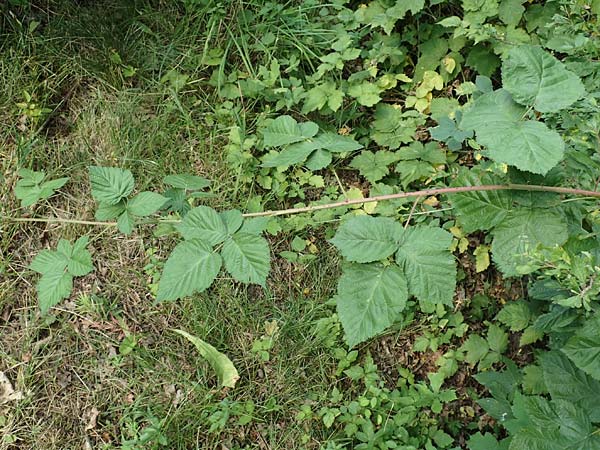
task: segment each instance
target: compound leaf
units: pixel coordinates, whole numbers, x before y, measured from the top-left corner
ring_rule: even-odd
[[[176,228],[186,240],[199,239],[204,241],[211,245],[215,245],[224,241],[228,235],[227,227],[221,216],[212,208],[205,206],[199,206],[189,211],[180,224],[176,225]]]
[[[225,267],[232,276],[239,281],[246,283],[253,283],[258,284],[264,287],[266,283],[266,278],[270,269],[270,250],[267,242],[263,237],[251,234],[239,232],[234,235],[225,241],[221,254],[224,260]]]
[[[521,45],[510,50],[502,66],[502,76],[504,88],[513,95],[514,100],[524,105],[533,106],[538,112],[556,112],[569,106],[585,94],[585,89],[579,77],[574,73],[566,69],[560,61],[540,47],[531,45]]]
[[[371,264],[352,264],[345,269],[338,283],[337,311],[345,333],[346,342],[351,347],[376,335],[394,323],[405,308],[408,295],[406,278],[399,267],[394,264],[387,266],[376,263]]]
[[[169,301],[185,297],[197,292],[202,292],[210,286],[220,270],[222,261],[220,256],[205,242],[198,239],[192,239],[180,243],[176,246],[166,262],[159,283],[157,297],[157,301]]]
[[[69,272],[74,276],[84,276],[93,270],[93,266],[90,252],[86,248],[90,239],[86,236],[82,236],[76,241],[72,247],[72,249],[67,267]]]
[[[112,205],[119,203],[122,199],[130,195],[134,187],[134,179],[131,171],[119,168],[110,167],[88,166],[92,191],[92,195],[97,201]]]
[[[349,261],[364,263],[377,261],[386,258],[391,255],[397,250],[398,246],[397,242],[401,235],[403,230],[401,225],[392,219],[380,217],[360,216],[356,216],[344,222],[338,229],[334,237],[331,241],[339,250],[344,257]]]

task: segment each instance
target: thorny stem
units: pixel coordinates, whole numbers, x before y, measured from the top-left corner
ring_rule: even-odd
[[[358,199],[348,199],[336,202],[318,205],[313,205],[302,207],[243,214],[245,218],[270,216],[269,217],[295,214],[349,206],[367,203],[406,198],[471,192],[512,190],[542,192],[550,192],[561,194],[600,198],[600,192],[580,189],[551,186],[514,184],[507,184],[503,185],[489,185],[437,188],[383,195]],[[100,226],[116,226],[117,222],[101,222],[56,218],[16,218],[5,216],[0,216],[3,221],[14,222],[68,223],[73,224]]]

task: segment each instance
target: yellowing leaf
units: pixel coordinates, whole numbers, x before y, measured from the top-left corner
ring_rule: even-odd
[[[490,247],[485,245],[480,245],[474,250],[474,255],[476,259],[476,272],[479,273],[485,270],[489,267],[490,263],[490,258],[489,253]]]

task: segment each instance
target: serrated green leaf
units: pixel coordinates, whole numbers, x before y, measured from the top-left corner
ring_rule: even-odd
[[[519,23],[525,11],[525,9],[522,4],[526,1],[524,0],[502,0],[499,6],[499,18],[506,24],[510,26],[517,26]]]
[[[332,153],[326,150],[318,149],[311,153],[304,166],[310,171],[316,171],[324,168],[330,165],[332,161]]]
[[[211,185],[210,181],[205,178],[199,176],[188,174],[175,174],[166,176],[163,180],[164,183],[173,187],[176,188],[188,190],[201,190]]]
[[[517,276],[533,272],[537,268],[531,265],[531,257],[534,253],[538,245],[549,247],[562,244],[567,240],[568,235],[566,223],[561,215],[549,209],[533,208],[529,209],[518,209],[514,211],[499,225],[493,229],[492,253],[494,262],[505,276]]]
[[[522,301],[520,301],[507,303],[501,310],[496,317],[497,320],[508,327],[512,331],[522,331],[527,327],[532,319],[532,314],[528,305]]]
[[[148,216],[154,213],[163,207],[167,203],[168,199],[160,194],[148,191],[142,191],[127,202],[127,211],[131,214],[141,217]]]
[[[288,115],[276,117],[263,132],[263,142],[266,147],[275,147],[282,146],[302,141],[315,135],[318,131],[316,124],[309,122],[310,125],[303,124],[305,128],[302,128],[294,118]]]
[[[135,223],[133,215],[126,210],[119,216],[117,222],[117,226],[118,230],[127,235],[132,233]]]
[[[557,132],[548,128],[541,122],[526,120],[521,120],[525,113],[525,109],[513,101],[511,96],[504,88],[496,91],[482,95],[475,102],[463,115],[460,125],[460,129],[467,130],[471,129],[475,131],[478,142],[486,147],[488,156],[496,161],[512,165],[522,170],[544,175],[562,160],[564,152],[564,142]]]
[[[95,214],[95,218],[100,221],[113,219],[121,215],[126,209],[125,202],[120,202],[114,205],[111,205],[106,203],[100,202],[97,209]]]
[[[134,187],[134,179],[131,171],[118,168],[110,167],[89,166],[88,168],[92,190],[92,195],[97,201],[112,205],[119,203],[122,199],[130,195]]]
[[[464,343],[461,348],[462,350],[466,352],[465,359],[466,362],[472,365],[476,364],[487,354],[489,350],[489,346],[486,340],[481,337],[481,336],[473,334]]]
[[[408,281],[409,292],[416,297],[423,305],[442,304],[452,305],[456,282],[456,267],[453,255],[448,251],[452,241],[452,234],[440,228],[436,228],[420,226],[415,226],[407,229],[403,234],[396,256],[396,261],[403,268]]]
[[[262,234],[267,228],[268,222],[273,218],[266,216],[262,217],[247,218],[245,219],[242,226],[239,231],[242,233],[258,235]]]
[[[344,329],[346,342],[351,347],[372,337],[383,331],[395,322],[405,307],[408,295],[407,290],[407,283],[401,269],[395,265],[384,266],[380,264],[352,264],[345,269],[338,283],[337,312]]]
[[[498,326],[494,324],[491,324],[488,329],[487,336],[487,341],[491,350],[496,352],[501,353],[505,352],[508,346],[508,334],[505,332]]]
[[[266,279],[270,270],[270,253],[269,246],[266,240],[259,236],[239,232],[234,235],[225,241],[221,252],[227,271],[237,280],[246,283],[253,283],[258,284],[264,287],[266,284]]]
[[[84,276],[93,270],[93,266],[90,252],[87,249],[89,239],[86,235],[78,239],[73,246],[72,249],[67,267],[69,272],[74,276]]]
[[[42,314],[46,314],[50,308],[56,305],[62,300],[70,295],[73,287],[73,277],[70,273],[63,270],[50,271],[43,274],[37,286],[39,306]]]
[[[67,266],[69,262],[68,256],[56,251],[50,250],[43,250],[38,253],[29,266],[30,269],[41,274],[52,272],[62,272]]]
[[[296,143],[288,146],[275,156],[266,155],[262,164],[263,167],[286,167],[304,162],[318,147],[314,142],[306,140],[305,141]]]
[[[221,243],[227,238],[228,234],[227,226],[219,214],[212,208],[205,206],[199,206],[192,209],[176,227],[179,232],[186,240],[199,239],[211,245],[215,245]]]
[[[239,379],[239,375],[235,367],[229,358],[224,354],[215,349],[213,346],[202,340],[182,330],[177,329],[173,331],[188,339],[197,349],[200,353],[208,362],[216,373],[219,380],[220,385],[225,387],[234,388],[236,383]]]
[[[376,106],[372,128],[371,136],[375,142],[381,146],[389,147],[391,149],[397,149],[402,145],[413,141],[418,126],[425,124],[424,116],[417,112],[412,110],[402,112],[401,108],[386,104],[381,103]]]
[[[523,391],[528,394],[536,395],[543,394],[547,393],[547,389],[545,385],[543,376],[543,372],[540,366],[536,365],[529,365],[523,368]]]
[[[382,91],[376,84],[365,81],[359,84],[355,84],[350,86],[347,92],[350,96],[355,98],[360,105],[370,107],[376,105],[381,99],[379,95]]]
[[[21,200],[21,207],[28,207],[43,199],[49,198],[54,194],[56,190],[63,186],[69,179],[68,177],[52,180],[42,183],[45,176],[45,171],[35,172],[28,169],[20,169],[18,173],[21,178],[15,185],[14,192],[17,199]]]
[[[219,213],[225,224],[228,233],[232,234],[239,230],[243,223],[244,219],[241,212],[238,210],[226,210],[228,211],[223,211]]]
[[[324,149],[334,153],[355,151],[364,147],[350,136],[342,135],[329,132],[323,132],[312,139],[312,141],[318,149]]]
[[[510,49],[502,66],[502,76],[504,88],[511,93],[514,99],[521,104],[534,107],[538,112],[556,112],[569,106],[585,94],[585,88],[577,75],[566,69],[560,61],[540,47],[529,45],[521,45]]]
[[[320,110],[326,105],[333,111],[337,111],[341,106],[344,95],[343,91],[337,88],[335,82],[326,82],[316,86],[307,91],[304,101],[302,112],[304,115],[315,110]]]
[[[578,329],[575,334],[566,343],[561,350],[576,366],[597,380],[600,380],[600,315],[597,315],[592,318],[587,320],[582,328]]]
[[[375,153],[368,151],[363,151],[352,160],[349,166],[359,170],[360,174],[372,183],[374,183],[380,180],[385,176],[389,174],[389,170],[388,166],[399,160],[399,156],[395,153],[382,150]]]
[[[364,263],[377,261],[386,258],[394,253],[398,247],[398,243],[403,231],[402,226],[397,222],[389,218],[364,216],[356,216],[345,221],[338,229],[334,237],[330,242],[334,244],[345,258],[349,261]]]
[[[478,432],[471,436],[467,442],[469,450],[502,450],[496,438],[492,434],[488,433],[482,434]]]
[[[159,283],[157,297],[157,301],[171,301],[204,291],[210,286],[220,270],[222,262],[221,257],[205,242],[198,239],[192,239],[180,243],[176,246],[165,264]]]
[[[45,171],[35,171],[26,168],[22,168],[18,170],[17,174],[22,178],[24,182],[28,183],[28,185],[33,185],[41,183],[45,177]]]
[[[65,177],[61,178],[47,181],[41,184],[41,187],[43,191],[48,192],[53,192],[57,189],[61,188],[63,186],[69,181],[69,177]]]
[[[50,250],[43,250],[36,255],[29,267],[33,270],[41,274],[52,273],[62,273],[67,269],[74,276],[83,276],[93,270],[90,253],[86,248],[89,240],[87,236],[79,238],[74,245],[62,238],[58,243],[56,251]]]
[[[503,221],[507,216],[511,209],[512,199],[510,192],[506,191],[478,191],[472,192],[457,193],[451,196],[450,200],[456,212],[457,218],[463,231],[468,234],[478,230],[489,230]],[[456,180],[452,183],[452,186],[475,186],[499,184],[490,174],[464,170],[459,175]]]

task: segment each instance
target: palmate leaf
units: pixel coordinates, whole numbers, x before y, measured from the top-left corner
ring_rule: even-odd
[[[163,272],[159,282],[157,297],[157,301],[167,301],[179,299],[207,289],[216,277],[220,270],[222,262],[221,257],[206,243],[198,239],[192,239],[180,243],[176,246],[165,264]]]
[[[97,201],[105,203],[109,205],[114,205],[118,203],[124,198],[130,195],[134,187],[134,179],[131,171],[118,168],[110,167],[89,166],[88,168],[92,190],[92,195]]]
[[[221,216],[212,208],[205,206],[199,206],[189,211],[180,224],[177,225],[176,228],[186,240],[197,239],[202,240],[211,245],[215,245],[224,241],[228,235],[227,227]]]
[[[474,130],[478,142],[487,148],[489,157],[498,162],[509,164],[523,170],[544,175],[562,160],[564,152],[564,142],[557,132],[549,129],[541,122],[521,120],[527,110],[515,103],[508,91],[500,89],[480,96],[475,102],[463,115],[460,126],[464,130]]]
[[[346,342],[351,347],[372,337],[383,331],[397,320],[400,313],[404,310],[408,296],[406,279],[400,268],[394,264],[387,266],[376,263],[371,264],[352,264],[346,267],[338,283],[337,310],[341,322],[344,329]]]
[[[347,261],[364,263],[377,261],[386,258],[394,253],[398,247],[398,243],[403,231],[402,226],[397,222],[389,218],[364,216],[358,216],[345,221],[338,229],[334,237],[330,242],[334,244]]]
[[[567,226],[562,216],[553,210],[538,208],[516,209],[492,231],[493,238],[492,245],[492,251],[493,259],[500,271],[506,276],[518,276],[533,272],[536,267],[531,264],[531,256],[539,245],[550,247],[564,243],[568,237]]]
[[[415,296],[420,302],[422,309],[432,311],[435,304],[452,305],[456,282],[456,266],[454,258],[449,250],[452,240],[452,234],[440,228],[436,228],[420,226],[415,226],[406,230],[402,236],[399,248],[396,254],[396,261],[404,270],[407,279],[410,294]]]
[[[585,89],[579,77],[574,73],[566,69],[560,61],[540,47],[531,45],[521,45],[511,49],[502,65],[502,76],[504,88],[511,93],[515,101],[527,106],[533,106],[538,112],[556,112],[569,106],[585,94]]]
[[[227,239],[224,244],[221,252],[224,262],[225,267],[232,276],[239,281],[246,283],[253,283],[258,284],[264,287],[266,283],[266,278],[270,270],[270,252],[268,243],[263,237],[251,234],[239,232]]]
[[[584,326],[576,331],[575,335],[568,340],[561,350],[576,366],[597,380],[600,380],[600,315],[597,315],[587,321]]]
[[[366,178],[369,182],[374,183],[380,180],[384,177],[389,174],[389,170],[388,166],[399,160],[399,157],[397,153],[384,150],[380,150],[374,153],[370,151],[365,150],[355,157],[350,164],[351,167],[359,170],[360,174]]]
[[[228,357],[203,340],[184,331],[177,329],[173,331],[188,339],[192,343],[193,343],[203,358],[205,358],[217,374],[218,379],[221,386],[226,387],[233,388],[238,380],[239,379],[239,375],[234,365]]]

